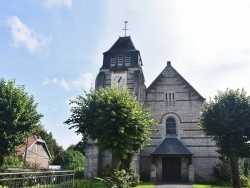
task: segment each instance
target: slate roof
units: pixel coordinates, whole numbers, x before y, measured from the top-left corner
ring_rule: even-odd
[[[151,154],[152,155],[193,155],[190,151],[178,138],[174,137],[165,137],[162,141],[155,149]]]
[[[135,51],[139,51],[137,50],[136,50],[134,45],[132,41],[130,36],[125,36],[127,37],[119,37],[119,38],[114,44],[107,52],[120,52]]]

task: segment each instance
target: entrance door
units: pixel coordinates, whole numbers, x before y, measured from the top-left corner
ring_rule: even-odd
[[[177,182],[181,181],[181,158],[179,157],[163,157],[162,160],[162,180],[164,181],[173,182]]]

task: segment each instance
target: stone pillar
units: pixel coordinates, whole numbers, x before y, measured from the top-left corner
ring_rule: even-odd
[[[189,167],[189,181],[190,183],[194,183],[195,181],[195,177],[194,168],[192,164],[190,164]]]
[[[85,160],[84,175],[85,179],[93,179],[98,176],[98,168],[99,150],[97,146],[93,144],[87,146],[85,152]]]
[[[153,164],[151,164],[150,169],[150,182],[156,182],[156,166]]]
[[[132,160],[132,166],[136,171],[139,175],[140,172],[140,164],[139,166],[140,160],[139,162],[140,158],[140,154],[138,154],[134,156]]]

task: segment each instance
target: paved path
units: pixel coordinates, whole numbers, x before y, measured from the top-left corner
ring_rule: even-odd
[[[192,188],[192,185],[184,184],[164,184],[160,185],[156,185],[155,188]]]

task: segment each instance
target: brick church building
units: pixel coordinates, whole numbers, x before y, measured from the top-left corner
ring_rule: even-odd
[[[127,87],[130,91],[135,93],[139,102],[143,102],[150,110],[156,123],[155,130],[150,136],[151,140],[146,143],[144,148],[139,151],[137,156],[134,157],[133,164],[138,173],[140,174],[141,180],[176,182],[210,182],[215,180],[213,173],[213,167],[218,159],[217,149],[215,143],[208,137],[202,133],[198,126],[198,120],[202,103],[205,99],[177,72],[171,64],[171,62],[167,62],[167,65],[149,87],[145,87],[145,81],[142,66],[142,62],[140,53],[135,47],[129,35],[124,37],[120,37],[108,51],[104,53],[103,62],[102,66],[96,79],[95,88],[104,87],[109,87],[118,82],[119,78],[119,87]],[[112,167],[112,157],[111,153],[107,151],[103,151],[96,146],[94,141],[89,140],[85,156],[85,178],[90,179],[95,177],[101,174],[103,168],[108,165]]]

